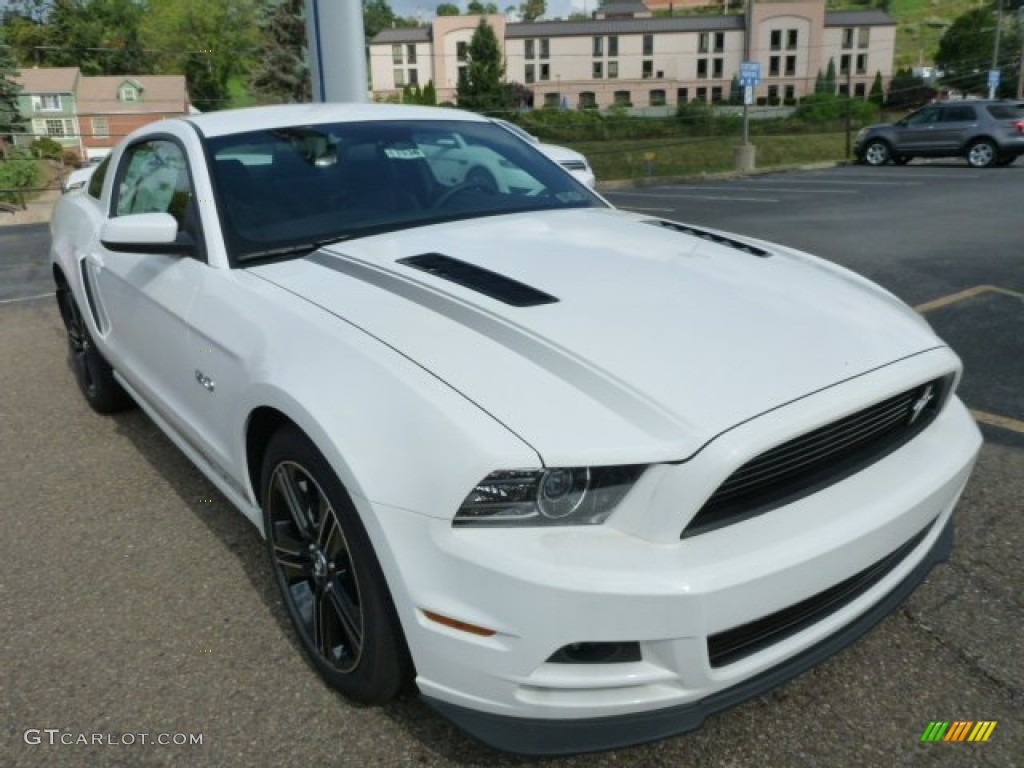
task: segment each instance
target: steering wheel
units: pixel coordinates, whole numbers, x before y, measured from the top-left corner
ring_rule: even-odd
[[[463,193],[474,189],[494,195],[498,190],[498,185],[492,174],[485,169],[478,167],[470,170],[467,174],[464,181],[455,185],[441,194],[434,203],[432,207],[439,208],[444,207],[450,200]]]

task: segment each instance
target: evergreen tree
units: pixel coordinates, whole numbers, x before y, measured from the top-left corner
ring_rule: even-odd
[[[18,94],[22,87],[13,80],[18,72],[12,53],[12,49],[6,46],[6,40],[2,29],[0,29],[0,143],[11,141],[14,134],[23,130],[23,121],[18,106]]]
[[[462,15],[459,6],[453,3],[441,3],[436,8],[436,16],[455,16]]]
[[[868,97],[868,101],[880,107],[883,105],[885,98],[882,77],[880,71],[877,71]]]
[[[437,98],[436,89],[432,80],[430,80],[423,89],[422,96],[422,103],[425,105],[437,105]]]
[[[834,58],[830,58],[823,83],[824,92],[831,94],[835,94],[837,89],[837,82],[836,67]]]
[[[252,87],[262,100],[274,103],[304,103],[312,100],[311,81],[306,49],[305,0],[271,0],[262,8],[259,25],[260,31],[265,40],[265,49],[255,68],[252,80]]]
[[[744,92],[742,86],[741,88],[738,75],[734,74],[731,82],[729,96],[729,103],[732,105],[742,105]]]
[[[825,77],[822,71],[819,69],[816,77],[814,89],[814,93],[818,94],[826,92]]]
[[[499,44],[493,28],[487,23],[485,18],[481,18],[467,49],[467,64],[465,77],[461,78],[457,87],[457,99],[459,107],[479,111],[500,109],[508,106],[506,90],[503,86],[504,68]]]
[[[519,13],[523,22],[531,22],[535,21],[541,17],[546,13],[546,0],[526,0],[518,6]]]

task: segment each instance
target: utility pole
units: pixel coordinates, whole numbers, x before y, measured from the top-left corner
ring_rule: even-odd
[[[1017,100],[1024,99],[1024,3],[1018,9],[1018,35],[1021,40],[1021,50],[1019,66],[1017,94]]]
[[[734,158],[736,169],[741,172],[749,172],[755,168],[756,158],[756,147],[750,143],[749,132],[749,103],[752,97],[753,86],[745,86],[740,82],[744,93],[742,118],[743,118],[743,143],[735,149]],[[745,68],[751,60],[752,42],[753,10],[754,0],[747,0],[745,10],[744,33],[744,45],[743,64],[741,68]],[[741,80],[744,76],[741,71]]]
[[[998,64],[1001,35],[1001,31],[1003,15],[1003,0],[996,0],[997,10],[997,17],[995,38],[992,65],[992,70],[999,70],[999,62]],[[989,99],[996,99],[997,84],[990,82],[988,96]]]

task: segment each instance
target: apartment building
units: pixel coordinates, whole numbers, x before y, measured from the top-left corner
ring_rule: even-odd
[[[745,17],[741,14],[701,14],[653,17],[642,2],[607,3],[592,19],[581,21],[547,21],[511,23],[502,15],[486,16],[503,48],[507,81],[523,84],[533,95],[533,106],[607,107],[615,104],[638,107],[671,105],[695,100],[717,102],[729,99],[731,83],[743,60]],[[754,4],[751,32],[751,58],[761,63],[762,79],[754,96],[769,103],[793,102],[814,91],[816,76],[834,62],[839,90],[865,98],[878,72],[887,84],[893,72],[896,25],[892,18],[880,10],[828,11],[824,0],[760,0]],[[468,46],[480,16],[439,17],[423,27],[383,30],[370,43],[370,69],[374,98],[385,99],[399,93],[405,85],[434,83],[440,101],[455,101],[456,86],[466,67]]]

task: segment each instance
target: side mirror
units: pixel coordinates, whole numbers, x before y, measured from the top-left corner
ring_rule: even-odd
[[[108,250],[131,253],[192,254],[195,250],[195,243],[189,234],[179,231],[176,219],[168,213],[141,213],[116,217],[104,221],[100,229],[100,241]]]

